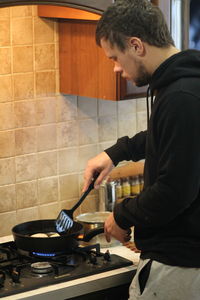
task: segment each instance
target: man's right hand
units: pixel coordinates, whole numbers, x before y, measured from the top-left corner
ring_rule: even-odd
[[[106,152],[102,152],[93,158],[88,161],[85,169],[84,176],[84,185],[82,191],[83,192],[85,192],[90,184],[95,173],[99,173],[99,175],[95,182],[94,187],[97,189],[103,180],[111,171],[114,167],[114,165],[112,161],[108,155],[107,156]]]

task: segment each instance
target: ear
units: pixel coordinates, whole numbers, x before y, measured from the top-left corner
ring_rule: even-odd
[[[136,37],[131,37],[128,42],[130,48],[134,51],[136,55],[140,56],[144,56],[145,52],[145,50],[144,43],[141,41],[142,40]]]

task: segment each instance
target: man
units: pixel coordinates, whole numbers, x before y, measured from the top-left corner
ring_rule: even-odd
[[[98,171],[100,173],[95,183],[97,188],[103,178],[107,176],[113,167],[123,160],[131,160],[136,161],[145,158],[144,189],[135,199],[128,198],[114,208],[114,212],[109,216],[105,223],[105,232],[108,242],[112,236],[123,242],[129,238],[129,228],[134,225],[134,238],[137,248],[141,250],[140,260],[137,272],[130,287],[130,299],[153,300],[200,300],[200,294],[200,53],[195,50],[188,50],[180,52],[174,45],[161,12],[147,0],[119,0],[106,10],[98,24],[96,34],[97,44],[102,47],[108,58],[114,60],[114,70],[138,86],[149,84],[149,93],[151,97],[151,116],[148,123],[147,131],[141,132],[131,138],[125,137],[118,139],[117,143],[88,162],[84,176],[85,180],[84,189],[86,189],[94,173]]]

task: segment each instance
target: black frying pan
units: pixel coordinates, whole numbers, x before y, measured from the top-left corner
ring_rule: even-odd
[[[47,220],[39,220],[22,223],[15,226],[12,229],[13,236],[16,243],[17,248],[22,250],[34,252],[49,253],[59,252],[66,251],[70,251],[78,246],[79,240],[88,241],[95,236],[103,232],[103,228],[89,232],[88,234],[81,239],[78,237],[83,227],[80,223],[74,221],[73,227],[69,230],[67,234],[64,234],[60,236],[52,237],[31,237],[31,235],[38,233],[49,233],[51,232],[56,233],[55,224],[55,219],[49,219]]]

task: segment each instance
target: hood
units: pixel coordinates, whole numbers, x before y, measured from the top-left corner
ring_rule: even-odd
[[[151,91],[158,90],[164,87],[169,85],[172,82],[174,82],[180,78],[187,77],[198,77],[200,80],[200,51],[194,50],[186,50],[178,53],[172,56],[163,62],[156,70],[153,74],[149,85]]]

